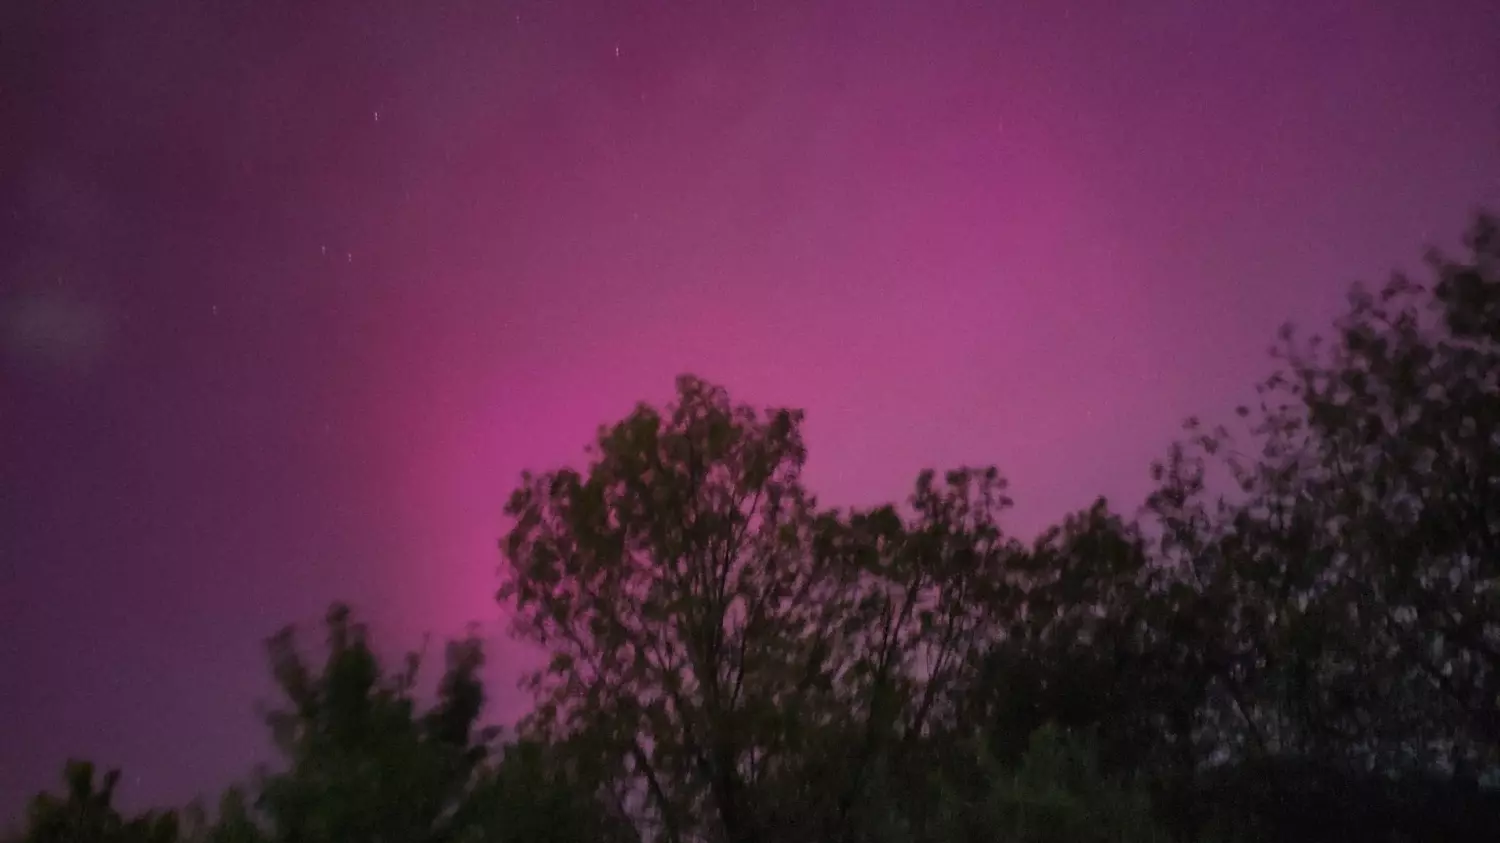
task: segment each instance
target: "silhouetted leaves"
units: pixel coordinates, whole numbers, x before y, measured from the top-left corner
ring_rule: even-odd
[[[70,764],[67,795],[36,798],[24,840],[239,843],[346,841],[689,843],[1240,840],[1500,840],[1500,325],[1500,228],[1481,217],[1462,261],[1434,255],[1429,287],[1399,276],[1374,293],[1356,287],[1330,339],[1281,330],[1275,371],[1229,428],[1194,418],[1151,474],[1155,489],[1134,521],[1097,502],[1024,545],[1001,529],[1009,489],[993,467],[921,473],[905,503],[847,511],[822,508],[801,482],[806,455],[800,412],[735,405],[722,388],[685,376],[668,408],[641,407],[599,434],[586,469],[525,476],[509,503],[502,599],[512,611],[515,635],[545,650],[548,665],[529,679],[536,705],[508,745],[483,725],[482,649],[474,638],[452,643],[434,699],[422,704],[416,656],[388,671],[345,606],[329,611],[325,659],[314,668],[289,629],[269,640],[270,665],[284,699],[266,718],[284,762],[249,789],[226,792],[213,819],[161,812],[123,818],[111,804],[119,775]]]
[[[135,817],[122,816],[112,803],[120,777],[119,770],[108,770],[97,783],[94,766],[88,762],[70,761],[63,772],[67,792],[60,798],[50,794],[39,794],[31,803],[27,819],[27,828],[22,839],[30,843],[169,843],[178,839],[178,819],[174,812],[147,812]]]

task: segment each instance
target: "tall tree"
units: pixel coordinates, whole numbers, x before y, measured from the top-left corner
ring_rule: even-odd
[[[820,510],[800,480],[806,454],[799,412],[733,405],[724,390],[686,376],[678,381],[677,401],[662,412],[645,405],[599,436],[588,468],[525,476],[507,509],[515,524],[502,543],[509,570],[500,598],[512,602],[517,634],[550,650],[552,663],[532,679],[539,706],[529,726],[542,734],[588,736],[612,759],[617,801],[638,818],[643,838],[673,841],[720,839],[736,843],[768,839],[849,837],[871,770],[884,753],[898,751],[954,709],[947,695],[987,630],[982,602],[1006,587],[1002,573],[1012,543],[1001,535],[995,518],[1009,504],[994,470],[953,472],[942,484],[923,474],[906,515],[889,506],[852,514]]]
[[[1187,641],[1200,652],[1205,695],[1196,715],[1195,767],[1235,769],[1259,779],[1257,805],[1284,804],[1297,793],[1356,791],[1370,773],[1409,778],[1414,793],[1436,777],[1462,789],[1500,770],[1500,434],[1500,242],[1493,219],[1481,217],[1470,232],[1467,259],[1431,258],[1433,282],[1426,286],[1399,275],[1374,293],[1356,287],[1331,339],[1284,329],[1276,350],[1282,368],[1260,386],[1258,406],[1241,408],[1243,433],[1190,424],[1190,435],[1157,470],[1160,487],[1150,502],[1152,533],[1180,616],[1196,619]],[[1391,828],[1401,814],[1390,805],[1369,827]],[[1215,779],[1230,790],[1246,793],[1247,781],[1226,779],[1219,771]]]

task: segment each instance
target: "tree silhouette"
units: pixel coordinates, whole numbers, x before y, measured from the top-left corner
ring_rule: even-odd
[[[61,798],[46,793],[40,794],[31,801],[28,823],[22,839],[28,843],[81,843],[86,840],[101,843],[170,843],[178,837],[178,819],[173,812],[149,812],[130,818],[121,815],[112,803],[120,777],[119,770],[109,770],[96,785],[94,765],[83,761],[69,761],[64,772],[66,794]]]
[[[1275,371],[1231,426],[1187,422],[1185,435],[1153,469],[1154,488],[1138,517],[1125,517],[1101,500],[1024,544],[1001,528],[1011,499],[996,468],[922,472],[904,503],[853,510],[823,508],[803,484],[802,414],[734,404],[724,389],[685,375],[667,408],[641,407],[599,434],[586,469],[524,475],[509,503],[501,600],[511,609],[515,636],[546,651],[549,665],[527,680],[536,704],[508,741],[484,725],[483,652],[473,637],[451,643],[434,700],[420,700],[416,655],[394,672],[381,663],[347,606],[329,610],[325,659],[314,669],[289,628],[267,644],[282,700],[266,717],[283,763],[222,796],[215,817],[159,811],[125,818],[112,805],[120,774],[70,762],[65,795],[35,798],[21,840],[227,843],[600,841],[604,843],[949,843],[980,841],[1500,840],[1500,226],[1480,216],[1461,260],[1433,254],[1428,286],[1399,276],[1374,293],[1356,288],[1330,339],[1281,332]]]

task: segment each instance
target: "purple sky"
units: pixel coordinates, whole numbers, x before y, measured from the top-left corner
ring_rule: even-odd
[[[352,600],[393,650],[480,620],[499,632],[495,590],[502,503],[520,470],[576,461],[597,425],[670,395],[675,374],[696,371],[748,400],[807,408],[811,485],[831,504],[902,498],[921,467],[995,462],[1013,479],[1023,534],[1104,492],[1131,510],[1147,487],[1147,468],[1189,412],[1226,413],[1268,367],[1263,351],[1284,317],[1317,324],[1338,310],[1347,282],[1418,264],[1424,245],[1452,243],[1472,208],[1500,203],[1500,3],[1410,2],[691,2],[18,2],[0,3],[0,820],[78,753],[126,769],[129,801],[179,801],[227,782],[267,755],[253,703],[268,692],[260,641],[283,623],[315,621],[331,599]],[[500,648],[491,670],[504,713],[519,704],[512,683],[525,658]]]

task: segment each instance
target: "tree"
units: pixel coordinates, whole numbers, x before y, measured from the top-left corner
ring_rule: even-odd
[[[627,843],[635,838],[629,820],[603,801],[603,784],[582,760],[589,758],[568,744],[548,744],[522,738],[505,745],[496,764],[487,766],[466,803],[466,825],[475,831],[465,840],[505,843],[573,843],[578,840],[593,843]]]
[[[1360,792],[1371,795],[1346,816],[1380,816],[1364,827],[1411,834],[1433,834],[1432,822],[1395,809],[1401,798],[1367,782],[1370,776],[1397,777],[1415,791],[1446,781],[1452,796],[1500,768],[1500,424],[1500,242],[1494,221],[1481,216],[1470,233],[1468,260],[1430,259],[1436,281],[1428,288],[1399,275],[1374,294],[1357,287],[1331,341],[1284,328],[1276,352],[1283,367],[1260,386],[1258,407],[1239,409],[1246,433],[1189,425],[1190,435],[1157,470],[1161,485],[1149,504],[1166,589],[1177,594],[1180,615],[1197,619],[1190,640],[1204,657],[1194,765],[1230,792],[1265,794],[1233,809],[1242,827],[1293,793]],[[1306,812],[1336,826],[1333,802]]]
[[[385,667],[344,605],[328,612],[326,659],[314,669],[287,628],[268,642],[282,705],[267,715],[284,766],[222,796],[215,819],[157,811],[125,818],[112,805],[119,774],[71,762],[65,795],[34,799],[24,841],[248,843],[403,840],[436,843],[722,843],[1199,840],[1500,840],[1500,226],[1480,217],[1461,262],[1434,255],[1430,287],[1398,277],[1374,294],[1357,288],[1332,340],[1282,332],[1276,371],[1232,431],[1196,422],[1152,471],[1156,486],[1138,520],[1124,519],[1101,500],[1023,546],[999,526],[1011,500],[995,468],[922,473],[904,504],[845,511],[822,508],[803,485],[802,414],[733,404],[724,390],[685,375],[665,410],[643,406],[599,434],[586,469],[525,476],[509,503],[502,599],[512,605],[515,634],[546,649],[551,662],[529,680],[538,705],[509,742],[483,726],[482,649],[474,637],[451,643],[435,700],[419,701],[416,654],[397,671]]]
[[[1099,765],[1092,741],[1049,723],[1032,731],[1026,748],[1011,762],[1000,761],[990,749],[993,742],[980,731],[969,739],[943,745],[941,754],[910,770],[883,764],[876,773],[875,797],[868,807],[869,818],[862,839],[874,843],[1066,843],[1164,841],[1169,837],[1155,823],[1149,794],[1140,781],[1108,773]]]
[[[491,735],[475,726],[485,697],[477,672],[483,661],[477,640],[449,644],[448,670],[440,684],[438,705],[419,715],[412,696],[420,660],[411,656],[404,671],[388,676],[369,646],[364,626],[354,623],[346,606],[335,606],[328,614],[328,656],[321,673],[315,676],[298,650],[292,629],[284,630],[268,642],[273,671],[287,704],[267,715],[275,741],[289,767],[262,779],[257,806],[277,839],[345,841],[398,839],[444,841],[458,839],[463,830],[452,827],[451,820],[467,793],[479,764],[487,757]]]
[[[1141,787],[1130,785],[1102,772],[1091,744],[1048,724],[1032,732],[1026,752],[1012,768],[1001,765],[981,746],[973,776],[943,780],[935,833],[926,839],[948,843],[1000,843],[1154,843],[1168,839],[1152,818],[1149,794]]]
[[[174,843],[178,838],[178,822],[175,813],[149,811],[133,818],[123,817],[113,805],[114,794],[120,778],[119,770],[106,771],[96,788],[94,765],[84,761],[70,761],[65,768],[66,795],[61,798],[45,793],[37,795],[31,802],[26,830],[20,839],[28,843],[78,843],[83,840],[92,843]]]
[[[686,375],[678,381],[678,399],[664,413],[645,405],[599,436],[586,472],[566,469],[538,476],[525,474],[507,509],[515,524],[502,543],[509,570],[500,598],[513,604],[516,634],[549,650],[552,662],[531,680],[539,705],[527,728],[550,738],[583,736],[607,758],[615,803],[636,819],[642,838],[672,840],[850,839],[870,773],[885,754],[905,751],[954,708],[950,696],[989,629],[983,607],[1010,588],[1002,574],[1014,546],[998,529],[996,517],[1010,504],[995,470],[951,472],[940,485],[930,472],[921,476],[906,517],[890,506],[850,513],[820,510],[800,481],[806,455],[799,412],[733,405],[723,390]]]
[[[256,808],[271,840],[352,842],[397,840],[465,843],[485,841],[612,840],[609,821],[586,789],[544,749],[526,743],[499,745],[497,729],[480,726],[485,696],[479,672],[484,662],[480,642],[473,637],[448,644],[446,667],[434,705],[420,711],[414,693],[421,659],[412,653],[401,671],[389,674],[371,649],[364,626],[354,622],[348,608],[337,604],[328,614],[328,655],[320,673],[314,674],[299,651],[291,628],[282,631],[268,642],[273,670],[287,703],[267,716],[277,744],[288,763],[286,769],[262,777]],[[252,839],[256,827],[242,805],[232,800],[222,810],[214,841]]]
[[[183,837],[191,843],[268,843],[268,835],[258,822],[243,789],[237,786],[231,786],[220,796],[217,814],[211,821],[196,802],[187,814],[193,819]]]

